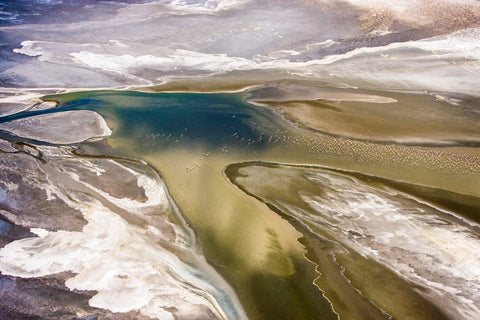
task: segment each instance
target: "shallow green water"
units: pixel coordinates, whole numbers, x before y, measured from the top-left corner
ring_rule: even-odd
[[[86,109],[98,112],[105,118],[114,131],[108,142],[112,148],[95,146],[87,152],[106,153],[144,159],[160,170],[174,199],[192,224],[196,226],[197,233],[207,257],[236,290],[247,312],[252,319],[335,319],[336,315],[320,290],[313,285],[314,265],[302,258],[303,248],[296,240],[299,235],[279,218],[266,212],[241,194],[223,176],[223,168],[230,163],[259,157],[273,153],[279,156],[288,149],[299,149],[291,138],[293,130],[270,110],[253,106],[242,101],[240,95],[216,94],[148,94],[133,92],[93,92],[52,97],[61,102],[58,110]]]
[[[195,227],[206,257],[235,289],[250,319],[335,319],[338,313],[343,316],[368,319],[389,317],[363,297],[346,285],[338,286],[332,281],[314,280],[321,275],[314,270],[322,259],[333,259],[323,262],[321,271],[324,277],[343,278],[343,272],[329,252],[328,243],[309,237],[301,227],[259,201],[247,196],[224,176],[224,169],[232,163],[258,160],[274,162],[318,165],[359,172],[476,195],[480,191],[478,166],[471,166],[471,156],[459,157],[454,153],[416,147],[383,145],[325,136],[297,129],[269,109],[245,103],[241,94],[145,93],[134,92],[94,91],[43,97],[60,102],[58,108],[40,112],[45,113],[65,110],[86,109],[96,111],[105,118],[113,132],[106,144],[88,143],[77,145],[78,153],[116,155],[146,160],[160,171],[172,196],[186,217]],[[360,270],[357,276],[361,278],[362,269],[377,268],[381,279],[387,280],[397,278],[392,272],[372,261],[365,261],[361,255],[336,258]],[[405,294],[390,309],[401,315],[408,314],[411,302],[416,299],[413,288],[397,279],[404,287]],[[286,186],[276,197],[287,203],[294,198],[300,188],[286,178],[277,182]],[[434,308],[427,302],[419,302],[416,310],[424,309],[431,313]],[[460,208],[459,202],[451,202],[449,210]],[[272,177],[267,174],[262,178],[268,182]],[[471,201],[475,208],[477,197],[473,197]],[[408,191],[422,190],[409,187]],[[435,197],[425,198],[435,202]]]

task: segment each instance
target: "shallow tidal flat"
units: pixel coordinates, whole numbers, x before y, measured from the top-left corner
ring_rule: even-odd
[[[83,296],[74,309],[85,316],[95,314],[133,318],[143,317],[192,319],[193,314],[200,318],[301,319],[472,319],[478,318],[479,240],[480,153],[476,145],[480,132],[472,100],[457,98],[453,100],[423,93],[359,92],[353,89],[320,87],[316,92],[311,85],[271,83],[236,93],[146,93],[123,91],[97,91],[48,96],[43,100],[59,102],[56,109],[26,112],[3,118],[2,158],[6,169],[3,176],[2,233],[1,268],[5,281],[18,288],[23,280],[33,293],[50,286]],[[101,124],[88,134],[67,141],[54,139],[48,129],[34,131],[28,126],[49,121],[57,124],[62,114],[73,116],[76,112],[101,115],[112,134]],[[424,121],[418,120],[417,104],[438,112]],[[37,188],[27,197],[16,187],[20,182]],[[112,264],[94,269],[91,265],[96,258]],[[20,212],[33,212],[38,207],[45,208],[42,218]],[[113,292],[130,306],[106,299]],[[142,278],[144,268],[150,272],[149,282]],[[32,263],[43,262],[47,267],[32,268]],[[348,126],[358,114],[357,128]],[[119,263],[121,271],[106,272]],[[78,249],[75,244],[86,243],[88,248]],[[131,302],[129,294],[142,298]],[[38,316],[48,312],[37,307]],[[16,177],[16,166],[24,171]],[[24,306],[23,313],[36,307]],[[33,284],[32,277],[43,282]]]
[[[445,145],[478,146],[480,141],[480,127],[478,106],[478,98],[464,97],[449,97],[441,94],[427,93],[378,92],[371,90],[347,90],[339,88],[311,86],[307,84],[300,85],[287,82],[281,82],[272,84],[253,86],[247,91],[250,95],[249,101],[266,105],[274,108],[286,118],[300,126],[330,135],[360,140],[388,143],[398,143],[410,145],[434,145],[438,146]]]
[[[290,222],[303,234],[302,242],[307,249],[307,257],[316,262],[319,276],[314,282],[336,301],[332,305],[338,305],[338,312],[348,318],[381,318],[386,314],[374,313],[371,301],[381,310],[397,318],[439,319],[444,318],[475,318],[479,312],[478,305],[480,297],[478,290],[480,244],[472,239],[478,239],[480,229],[478,224],[465,220],[422,200],[431,190],[425,187],[418,188],[415,196],[399,190],[410,190],[407,184],[391,184],[386,180],[351,172],[345,172],[313,166],[300,166],[253,162],[231,165],[226,170],[227,176],[243,191],[261,201]],[[459,196],[446,193],[443,200],[458,201]],[[422,296],[434,301],[438,308],[422,300]],[[408,304],[410,309],[398,308],[398,301]],[[408,283],[414,283],[424,288],[419,292]],[[342,303],[349,307],[341,308]]]

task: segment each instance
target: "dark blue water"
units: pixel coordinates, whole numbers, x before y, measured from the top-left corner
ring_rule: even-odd
[[[36,113],[45,113],[69,110],[78,110],[85,109],[95,111],[102,115],[113,127],[113,137],[125,137],[134,138],[139,149],[150,148],[165,148],[183,146],[200,146],[209,150],[216,151],[226,148],[257,151],[279,142],[278,134],[285,130],[278,116],[271,111],[267,109],[249,104],[243,101],[239,95],[229,94],[156,93],[121,92],[98,91],[94,92],[79,93],[48,97],[46,99],[54,98],[60,101],[59,108]],[[32,113],[24,113],[22,117],[32,115]]]

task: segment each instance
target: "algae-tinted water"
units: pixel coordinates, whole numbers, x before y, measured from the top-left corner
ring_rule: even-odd
[[[296,129],[269,109],[245,103],[240,94],[145,93],[131,92],[97,91],[45,97],[59,102],[59,108],[42,112],[78,109],[88,109],[101,113],[114,132],[107,142],[111,148],[79,146],[81,152],[112,153],[146,160],[160,170],[174,199],[191,223],[195,226],[206,257],[232,285],[238,294],[251,319],[334,319],[336,316],[328,300],[338,303],[332,307],[358,316],[368,309],[358,305],[343,305],[341,293],[352,295],[356,290],[336,289],[340,294],[327,300],[322,294],[336,291],[329,289],[328,281],[315,281],[324,291],[319,290],[313,283],[318,274],[309,260],[305,259],[305,247],[318,245],[315,241],[308,243],[308,236],[299,241],[302,232],[265,206],[245,196],[223,177],[224,168],[232,163],[255,160],[323,165],[424,184],[477,195],[478,191],[478,166],[471,165],[475,158],[423,147],[392,146],[327,137]],[[403,301],[396,301],[397,314],[408,313],[410,297],[406,297]],[[287,185],[285,194],[279,194],[278,198],[288,201],[298,190]],[[344,277],[333,259],[327,272],[336,272],[336,277]],[[267,183],[272,178],[260,171],[256,174]],[[366,318],[378,317],[378,310],[369,315],[362,314]],[[320,259],[321,254],[309,254],[309,259]],[[386,271],[383,278],[388,279],[392,275]],[[351,264],[361,263],[361,256]],[[323,257],[330,257],[327,249]]]
[[[235,289],[249,316],[254,319],[336,319],[336,315],[328,301],[313,283],[314,265],[303,258],[302,247],[296,240],[299,234],[278,217],[250,201],[235,189],[223,176],[223,168],[230,163],[258,157],[272,149],[295,145],[290,141],[283,141],[289,126],[270,110],[245,103],[239,95],[217,94],[148,94],[133,92],[109,92],[99,91],[50,97],[60,102],[57,110],[88,109],[101,113],[114,131],[108,142],[115,150],[98,150],[147,160],[160,170],[174,199],[191,223],[195,225],[207,259],[219,270]]]

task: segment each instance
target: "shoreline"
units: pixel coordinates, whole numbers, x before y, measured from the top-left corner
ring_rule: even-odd
[[[133,86],[90,88],[0,88],[0,94],[2,89],[27,92],[26,96],[30,104],[22,107],[20,111],[28,111],[37,105],[40,101],[47,102],[55,100],[42,99],[45,94],[32,97],[28,93],[39,91],[47,91],[47,95],[55,95],[82,92],[109,91],[131,91],[145,93],[189,93],[210,94],[221,93],[244,94],[250,95],[250,97],[242,97],[245,102],[259,105],[271,109],[295,127],[315,133],[335,138],[342,138],[373,143],[433,148],[470,148],[474,149],[480,147],[480,138],[463,140],[459,136],[451,139],[446,138],[438,139],[433,137],[411,136],[386,137],[372,135],[338,130],[330,128],[330,123],[325,126],[303,113],[315,110],[313,103],[321,103],[332,104],[339,103],[382,104],[399,103],[398,99],[382,96],[377,94],[392,94],[411,95],[421,97],[434,97],[438,101],[444,101],[448,104],[452,98],[457,102],[458,94],[443,92],[425,92],[398,90],[385,90],[338,86],[334,83],[329,84],[322,81],[299,79],[284,79],[278,80],[264,79],[236,81],[232,84],[224,81],[219,77],[208,77],[202,78],[192,77],[175,79],[154,86]],[[294,86],[293,90],[307,90],[306,94],[313,95],[300,100],[298,94],[286,92],[286,96],[279,98],[257,98],[251,95],[257,90],[276,88],[281,90],[281,86]],[[293,103],[306,110],[296,110],[288,105]],[[8,102],[8,98],[3,98]],[[447,98],[451,95],[451,99]]]
[[[248,234],[256,236],[256,260],[252,261],[252,267],[259,268],[259,273],[254,275],[260,277],[271,268],[281,277],[289,276],[288,281],[293,281],[293,274],[290,278],[291,266],[288,259],[294,252],[297,258],[301,249],[294,240],[298,237],[291,229],[288,238],[281,232],[277,232],[281,245],[282,269],[272,264],[267,254],[271,247],[268,230],[256,230],[254,221],[278,230],[286,228],[282,219],[274,223],[271,217],[272,213],[265,208],[259,209],[253,204],[244,200],[244,196],[228,190],[215,190],[211,184],[219,185],[225,182],[225,177],[216,173],[219,168],[243,158],[252,159],[259,158],[265,161],[277,160],[281,163],[290,163],[328,166],[337,170],[349,171],[380,179],[395,179],[411,183],[425,182],[426,186],[452,190],[479,192],[474,184],[464,183],[478,176],[479,166],[469,166],[469,158],[456,157],[437,148],[388,145],[320,135],[294,128],[270,107],[255,108],[252,103],[233,105],[239,99],[229,99],[210,96],[212,103],[223,101],[230,104],[230,115],[245,107],[253,110],[250,116],[259,112],[270,115],[268,124],[278,123],[279,129],[285,128],[285,131],[271,131],[276,133],[275,138],[284,139],[282,143],[269,146],[263,154],[251,149],[246,155],[235,148],[233,144],[231,150],[218,151],[210,157],[204,155],[205,150],[191,150],[185,144],[185,154],[181,154],[182,147],[177,145],[171,149],[151,148],[162,144],[148,145],[138,134],[110,137],[111,148],[127,148],[122,152],[131,152],[139,158],[144,159],[162,173],[169,191],[187,218],[200,230],[200,242],[205,250],[208,262],[226,278],[234,280],[227,282],[237,289],[235,279],[249,279],[246,275],[240,276],[229,275],[225,276],[225,272],[241,268],[228,262],[234,253],[243,259],[250,254],[242,252],[249,240],[238,240],[241,248],[231,248],[232,240],[220,244],[213,238],[209,228],[217,228],[214,234],[218,237],[225,232],[229,233],[227,226],[241,216],[245,220],[245,212],[250,211]],[[129,107],[129,103],[121,104],[122,97],[115,92],[129,91],[132,98],[141,96],[145,99],[148,95],[135,94],[133,90],[108,90],[111,94],[103,96],[102,90],[89,90],[83,94],[65,93],[65,97],[57,100],[66,102],[84,98],[99,99]],[[138,101],[138,107],[143,106],[151,112],[158,112],[154,101],[147,99]],[[137,126],[153,130],[161,123],[155,122],[155,126],[145,121],[149,118],[138,118]],[[136,141],[141,144],[145,143],[145,150],[136,148],[132,145]],[[296,281],[306,282],[305,275],[296,274]],[[141,114],[132,109],[130,119]],[[150,98],[157,97],[159,102],[166,97],[152,95]],[[251,294],[247,285],[242,294]],[[253,296],[247,296],[247,301],[251,304]],[[233,200],[236,200],[237,209],[233,210]],[[275,278],[270,279],[262,278],[262,280],[276,282]],[[115,122],[115,112],[109,114]],[[226,260],[229,269],[225,269],[223,264]],[[192,163],[196,165],[191,170],[187,170]],[[254,216],[257,212],[262,214],[261,218]],[[458,147],[458,155],[464,155]],[[395,172],[400,168],[407,172]],[[208,197],[201,194],[212,192]],[[217,162],[212,162],[214,157],[218,157]],[[203,190],[197,195],[199,186]],[[232,210],[230,217],[225,213]],[[452,183],[452,175],[457,176]],[[476,171],[469,174],[468,169]],[[217,219],[212,219],[213,213]],[[284,150],[291,150],[290,154]],[[223,114],[227,111],[218,111]]]
[[[410,144],[404,143],[397,143],[393,141],[381,141],[369,139],[364,139],[333,134],[329,132],[323,132],[303,127],[297,122],[291,120],[272,106],[266,106],[257,102],[252,102],[243,96],[242,100],[251,104],[259,104],[264,108],[270,110],[280,117],[291,126],[302,131],[307,132],[316,136],[323,140],[328,140],[330,144],[340,143],[344,147],[348,146],[355,148],[367,148],[359,154],[367,154],[371,144],[376,149],[382,150],[388,154],[396,152],[401,154],[404,153],[420,153],[422,158],[426,158],[420,162],[425,162],[426,166],[428,158],[435,157],[430,160],[435,164],[433,169],[438,166],[445,167],[451,164],[441,164],[439,159],[446,159],[453,164],[458,160],[465,166],[476,163],[480,157],[480,149],[475,145],[468,145],[429,143],[414,143]],[[130,91],[135,92],[143,92],[132,88],[101,89],[82,91],[86,88],[77,88],[63,89],[62,92],[53,95],[72,94],[84,92],[111,91],[126,92]],[[201,92],[189,91],[179,91],[176,93],[212,93],[243,93],[253,86],[244,86],[244,82],[242,86],[223,91],[205,91]],[[474,185],[467,194],[474,195],[479,195],[480,191]],[[445,184],[441,186],[437,185],[433,185],[441,188],[445,188]],[[445,189],[454,191],[456,188],[447,188]],[[169,93],[166,91],[160,91],[157,93]],[[465,188],[462,188],[462,192],[465,193]],[[359,149],[355,154],[362,150]],[[39,91],[44,89],[35,89]],[[51,101],[59,102],[53,99]],[[469,169],[475,169],[474,166]],[[31,107],[35,106],[34,102]],[[56,105],[51,108],[58,107]],[[407,179],[404,181],[411,181]]]

